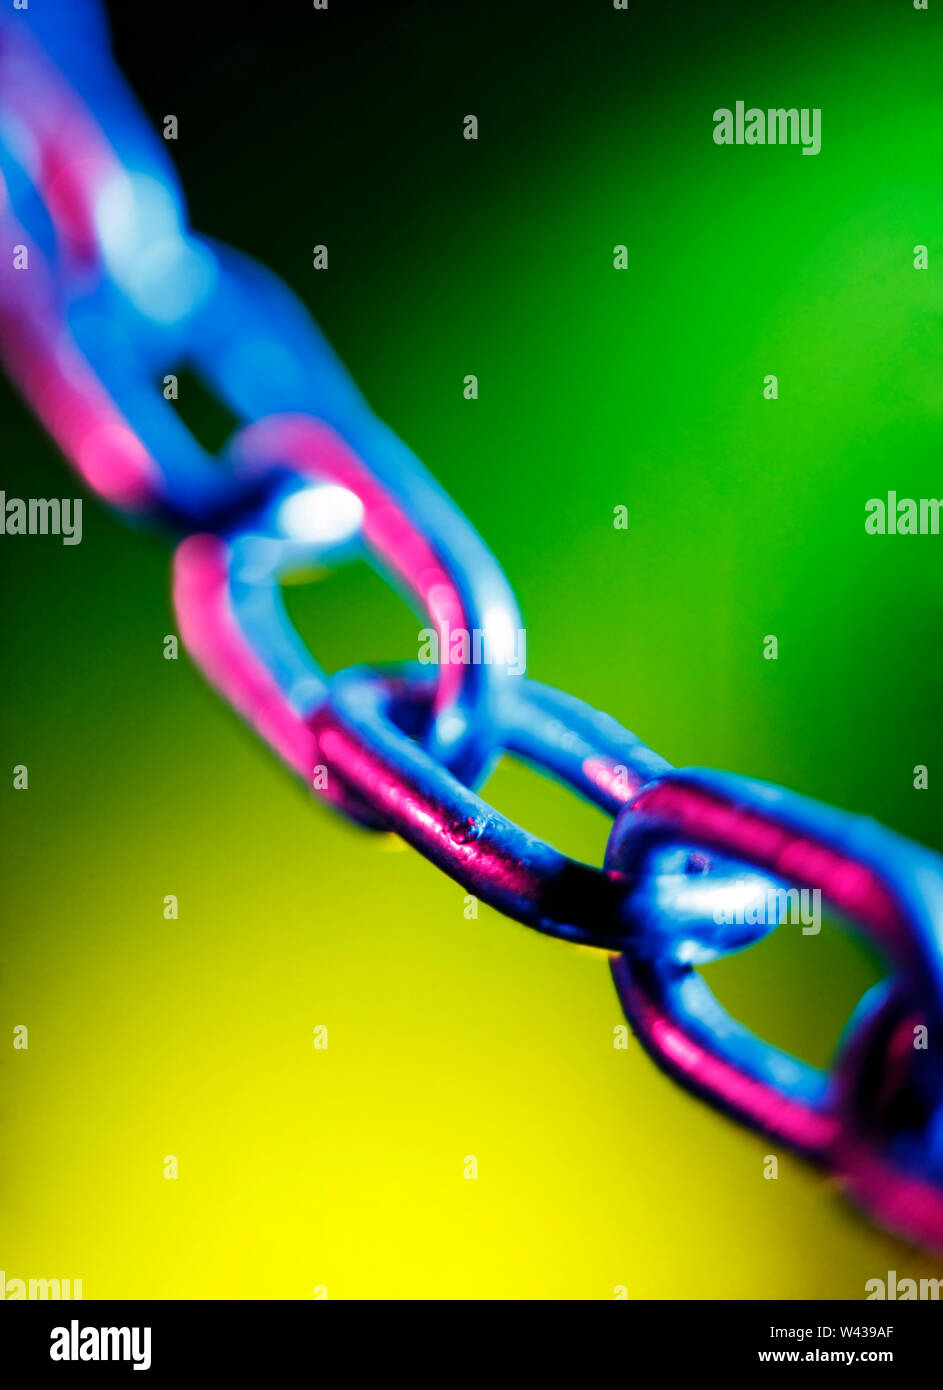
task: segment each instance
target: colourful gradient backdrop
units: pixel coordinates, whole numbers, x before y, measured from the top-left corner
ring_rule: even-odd
[[[672,761],[731,767],[865,813],[940,849],[942,537],[866,537],[863,504],[872,495],[941,496],[940,14],[905,3],[715,6],[505,3],[243,10],[223,30],[176,5],[136,31],[118,14],[118,56],[153,117],[180,116],[179,162],[195,225],[260,257],[307,301],[376,408],[426,461],[500,556],[526,614],[530,673],[613,713]],[[87,500],[81,547],[46,538],[2,540],[5,913],[2,977],[0,1264],[9,1277],[82,1276],[87,1297],[309,1297],[320,1284],[334,1297],[611,1297],[619,1284],[633,1297],[861,1297],[870,1276],[941,1274],[940,1264],[876,1231],[820,1176],[783,1154],[777,1183],[762,1180],[763,1143],[678,1092],[636,1048],[613,1050],[620,1012],[603,957],[542,939],[486,910],[465,922],[462,890],[389,838],[370,839],[315,806],[211,693],[186,659],[166,663],[168,548]],[[854,940],[786,931],[708,974],[730,1010],[775,1040],[823,1064],[850,1008],[879,969]],[[292,613],[326,666],[415,655],[417,621],[360,566],[288,593]],[[584,859],[602,861],[606,819],[529,772],[503,763],[486,792],[502,810]],[[736,102],[822,107],[822,152],[714,147],[711,112]],[[7,387],[1,388],[2,485],[9,495],[52,496],[78,491],[48,441]],[[180,408],[211,441],[221,422],[191,397]],[[328,273],[309,270],[313,243],[330,246]],[[29,792],[11,790],[11,766],[29,764]],[[481,118],[478,144],[460,138],[465,113]],[[930,271],[912,269],[912,246],[930,245]],[[17,1023],[30,1026],[29,1052],[9,1046]],[[630,270],[611,269],[615,243],[629,246]],[[761,659],[766,633],[779,636],[779,662]],[[480,400],[462,399],[465,373],[479,375]],[[779,375],[780,400],[762,400],[765,374]],[[930,767],[929,791],[913,791],[916,763]],[[161,917],[166,893],[179,896],[179,921]],[[612,528],[617,503],[629,506],[629,531]],[[329,1027],[329,1050],[311,1047],[317,1024]],[[463,1180],[466,1154],[478,1156],[479,1180]],[[161,1176],[168,1153],[179,1157],[178,1181]]]

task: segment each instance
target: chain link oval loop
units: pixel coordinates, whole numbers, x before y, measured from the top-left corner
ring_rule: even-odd
[[[921,1071],[920,1141],[907,1146],[893,1126],[893,1110],[881,1102],[873,1087],[891,1077],[887,1037],[876,1068],[874,1037],[878,1021],[886,1031],[888,1005],[867,1003],[844,1036],[832,1074],[825,1074],[757,1037],[729,1016],[691,965],[629,946],[611,966],[619,995],[636,1035],[657,1064],[684,1087],[717,1108],[833,1170],[873,1213],[910,1237],[943,1241],[943,1074],[934,1054]],[[943,1016],[943,940],[943,860],[867,819],[851,816],[768,784],[702,769],[685,769],[668,774],[640,791],[615,822],[605,858],[608,868],[643,877],[646,859],[661,845],[682,839],[745,861],[792,888],[821,891],[823,901],[877,945],[893,969],[887,999],[908,998],[922,1025],[937,1029]],[[902,1093],[900,1048],[891,1094],[900,1102]],[[909,1084],[916,1069],[912,1059],[902,1072]]]

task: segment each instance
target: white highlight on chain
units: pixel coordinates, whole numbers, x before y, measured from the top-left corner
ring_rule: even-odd
[[[352,538],[361,529],[364,513],[363,504],[354,493],[339,485],[325,484],[300,489],[288,496],[278,509],[278,526],[286,539],[327,544],[335,544]]]

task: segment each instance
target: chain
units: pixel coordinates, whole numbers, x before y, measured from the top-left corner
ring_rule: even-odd
[[[112,64],[102,10],[93,0],[49,0],[31,10],[0,13],[0,350],[10,375],[88,487],[114,509],[177,534],[172,589],[181,638],[201,671],[297,777],[362,827],[394,831],[470,892],[516,921],[555,937],[605,949],[626,1016],[643,1047],[670,1077],[713,1106],[834,1174],[853,1200],[904,1237],[943,1251],[943,1066],[929,1043],[943,1035],[943,859],[876,824],[749,778],[700,769],[676,770],[610,717],[520,674],[509,653],[520,619],[512,591],[483,542],[415,457],[372,413],[302,307],[274,277],[234,251],[193,234],[166,150]],[[695,967],[749,945],[789,918],[794,893],[810,892],[879,947],[890,973],[854,1011],[827,1074],[767,1044],[726,1014]],[[298,566],[335,564],[363,555],[425,614],[440,643],[438,663],[325,673],[300,641],[281,603],[280,580]],[[501,815],[476,793],[503,751],[562,781],[614,818],[602,869],[574,861]],[[179,362],[193,368],[243,423],[219,459],[206,454],[152,381]],[[456,632],[482,634],[491,660],[455,659],[449,642]],[[766,914],[735,909],[745,896],[774,904]]]

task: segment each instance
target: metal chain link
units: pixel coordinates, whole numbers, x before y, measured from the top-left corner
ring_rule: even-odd
[[[943,1251],[943,1071],[938,1044],[943,1006],[943,859],[877,825],[751,779],[700,769],[677,771],[615,721],[568,695],[516,674],[501,654],[520,620],[511,589],[485,545],[414,456],[371,412],[302,307],[284,286],[248,259],[193,234],[166,151],[111,62],[102,10],[93,0],[50,0],[32,10],[0,13],[0,351],[12,378],[90,489],[127,515],[170,526],[180,538],[174,561],[174,599],[181,637],[202,672],[292,770],[334,805],[362,825],[395,831],[464,887],[501,912],[544,933],[609,950],[618,994],[636,1036],[661,1069],[708,1103],[836,1174],[854,1200],[899,1234]],[[782,885],[819,891],[830,908],[880,947],[891,973],[853,1013],[827,1075],[755,1037],[723,1011],[694,967],[758,941],[782,920],[717,912],[746,886],[754,893]],[[298,565],[338,563],[363,554],[425,611],[446,655],[438,664],[324,673],[301,642],[282,606],[279,580]],[[562,781],[615,818],[601,869],[572,860],[492,809],[476,791],[503,750]],[[179,362],[194,368],[243,423],[219,460],[207,455],[151,382]],[[449,632],[482,632],[498,660],[451,660]]]

